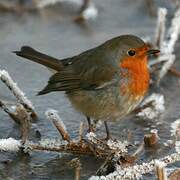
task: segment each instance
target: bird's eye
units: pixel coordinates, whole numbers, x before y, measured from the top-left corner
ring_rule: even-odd
[[[137,53],[133,50],[130,50],[126,53],[130,56],[133,56]]]

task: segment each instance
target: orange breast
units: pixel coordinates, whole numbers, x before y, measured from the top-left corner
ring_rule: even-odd
[[[129,79],[128,83],[126,87],[122,87],[123,91],[126,89],[128,92],[135,96],[144,96],[144,95],[147,91],[149,87],[149,73],[147,65],[147,56],[140,56],[138,57],[128,57],[124,59],[123,60],[120,65],[121,68],[124,68],[128,70],[128,74],[127,74]]]

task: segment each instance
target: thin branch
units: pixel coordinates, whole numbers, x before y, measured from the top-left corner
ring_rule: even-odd
[[[178,77],[180,77],[180,71],[177,70],[173,67],[172,66],[169,70],[169,72]]]
[[[0,108],[9,115],[12,120],[14,120],[14,122],[17,122],[15,123],[20,124],[20,122],[17,116],[14,112],[11,112],[10,108],[2,101],[0,99]]]
[[[36,114],[34,108],[34,107],[31,102],[25,95],[17,85],[12,79],[7,71],[3,70],[0,70],[0,77],[1,81],[5,83],[5,84],[14,95],[17,98],[18,102],[24,106],[24,108],[31,112],[34,115],[32,116],[36,116]]]
[[[164,64],[159,72],[159,74],[157,80],[157,84],[159,84],[161,79],[164,77],[173,64],[176,58],[175,55],[172,55],[171,58],[168,59]]]
[[[66,141],[70,142],[70,137],[63,122],[60,118],[56,110],[51,110],[53,109],[46,111],[46,113],[45,113],[48,119],[51,120],[54,125],[57,129],[58,131],[61,135],[63,139],[64,140],[68,140]]]
[[[142,178],[142,175],[146,174],[152,171],[154,171],[155,165],[155,161],[153,160],[148,163],[144,163],[139,165],[136,164],[136,165],[124,168],[121,166],[117,165],[116,169],[117,170],[112,173],[111,173],[106,176],[93,176],[90,178],[88,179],[91,180],[97,179],[100,180],[108,180],[123,179],[121,180],[130,179],[138,179]],[[174,153],[169,155],[159,160],[165,163],[165,165],[170,164],[175,162],[180,161],[180,154],[178,153]]]
[[[25,143],[25,142],[28,138],[29,133],[31,124],[30,119],[30,117],[25,108],[20,104],[16,106],[15,112],[11,112],[11,111],[1,100],[0,102],[0,106],[11,118],[13,120],[18,124],[20,125],[21,136],[22,144]]]
[[[80,166],[82,166],[79,158],[75,158],[73,159],[69,162],[68,163],[69,166],[75,169],[75,173],[74,180],[80,180],[80,175],[81,169],[82,167]]]
[[[165,163],[158,160],[155,160],[155,167],[157,176],[157,180],[167,180],[167,176],[165,168],[166,164]]]
[[[61,152],[76,154],[83,155],[94,155],[94,153],[86,142],[82,143],[76,142],[72,142],[68,143],[67,141],[63,141],[51,140],[47,139],[49,140],[42,140],[38,143],[28,142],[26,142],[24,146],[26,150],[27,149],[30,149],[32,151],[38,151]],[[109,152],[98,148],[97,150],[100,157],[107,156]]]
[[[84,124],[85,123],[81,122],[79,128],[79,142],[81,142],[83,137]]]
[[[16,111],[15,112],[16,116],[19,120],[20,124],[21,136],[21,140],[22,144],[24,144],[28,138],[31,125],[30,118],[29,114],[27,112],[22,105],[20,105],[16,107]]]
[[[167,10],[166,8],[159,8],[158,11],[158,16],[156,29],[155,38],[155,46],[156,46],[161,49],[164,39],[165,35],[165,24],[166,20]]]

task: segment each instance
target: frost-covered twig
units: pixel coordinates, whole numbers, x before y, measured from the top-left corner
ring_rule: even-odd
[[[157,84],[159,84],[160,80],[164,77],[171,67],[175,60],[174,50],[175,44],[178,39],[180,32],[180,6],[175,13],[173,18],[171,22],[170,28],[167,30],[166,35],[164,35],[165,30],[165,15],[162,16],[162,14],[163,10],[166,15],[165,10],[159,9],[159,13],[157,27],[155,38],[156,38],[156,45],[159,46],[161,53],[160,57],[158,57],[157,62],[157,63],[161,60],[161,56],[163,56],[167,55],[167,58],[166,61],[159,72],[157,80]],[[159,20],[162,19],[163,19],[163,24],[162,26],[162,22]],[[161,32],[162,30],[163,28],[163,33]],[[168,55],[169,56],[171,57],[168,58]],[[164,18],[162,18],[163,16]]]
[[[178,119],[171,124],[171,128],[170,133],[171,131],[171,136],[175,136],[176,138],[180,137],[180,119]]]
[[[153,94],[149,96],[143,101],[141,105],[142,107],[146,105],[147,104],[151,103],[151,106],[146,107],[141,110],[141,111],[136,114],[136,116],[147,119],[153,119],[157,117],[164,112],[165,108],[164,103],[164,96],[160,94],[153,93]]]
[[[36,115],[34,107],[30,100],[28,99],[22,91],[12,79],[7,71],[3,70],[0,70],[0,77],[1,81],[5,83],[6,85],[14,95],[17,98],[18,102],[24,106],[24,108],[31,112],[32,112],[33,115]]]
[[[158,85],[160,81],[163,77],[164,77],[170,68],[173,64],[176,58],[176,56],[175,55],[171,55],[171,57],[165,62],[160,71],[158,76],[157,83]]]
[[[47,111],[46,110],[45,114],[48,119],[51,120],[54,125],[57,129],[61,135],[63,139],[63,140],[67,140],[68,142],[70,141],[70,137],[67,131],[66,127],[64,123],[59,116],[57,111],[52,109],[51,109]]]
[[[173,18],[171,22],[171,25],[167,33],[167,39],[169,40],[164,41],[162,49],[162,53],[167,54],[172,54],[174,52],[174,48],[175,44],[178,39],[180,32],[180,6],[176,11]]]
[[[76,154],[83,155],[93,155],[94,153],[91,148],[90,148],[88,143],[84,142],[75,142],[71,141],[71,142],[55,140],[56,139],[49,140],[51,139],[46,139],[48,140],[42,140],[38,143],[28,142],[26,142],[24,146],[26,149],[30,149],[32,151],[43,151],[56,152],[60,152]],[[99,149],[98,148],[99,156],[103,157],[108,155],[108,153],[110,152]]]
[[[153,160],[148,163],[143,163],[139,165],[137,163],[136,165],[124,168],[121,166],[117,165],[116,170],[112,173],[111,173],[106,176],[93,176],[88,180],[112,180],[119,179],[123,180],[128,179],[138,179],[142,178],[142,175],[146,174],[152,171],[154,171],[155,167],[155,161]],[[173,154],[163,157],[165,158],[160,159],[165,165],[170,164],[175,162],[180,161],[180,153],[173,153]]]
[[[111,140],[111,139],[107,141],[107,145],[108,145],[110,149],[114,150],[121,153],[127,153],[128,152],[127,147],[129,144],[129,142],[127,141],[122,141],[124,142],[117,140]]]
[[[19,150],[21,146],[21,141],[13,139],[14,138],[9,138],[7,139],[0,139],[0,151],[2,151],[15,152],[19,151]]]
[[[171,136],[175,137],[174,138],[173,144],[175,145],[175,148],[177,152],[180,152],[180,119],[179,119],[175,121],[171,124],[171,129],[170,133],[171,131]]]
[[[165,25],[166,19],[167,9],[165,8],[159,8],[158,11],[158,16],[156,29],[155,38],[155,45],[159,48],[161,49],[164,39],[165,35]]]

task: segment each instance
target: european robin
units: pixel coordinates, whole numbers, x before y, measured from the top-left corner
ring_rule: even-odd
[[[159,50],[150,49],[148,45],[141,39],[133,35],[122,35],[109,40],[97,47],[86,51],[78,55],[68,58],[60,60],[41,53],[27,46],[23,46],[20,51],[15,51],[16,55],[23,57],[41,64],[57,72],[50,77],[50,78],[46,87],[37,94],[41,95],[55,91],[64,91],[74,107],[85,115],[89,123],[89,127],[91,130],[90,119],[91,118],[98,120],[104,120],[108,139],[109,135],[109,132],[106,121],[116,121],[121,119],[136,108],[142,100],[148,90],[150,77],[148,67],[148,55],[159,53]]]

